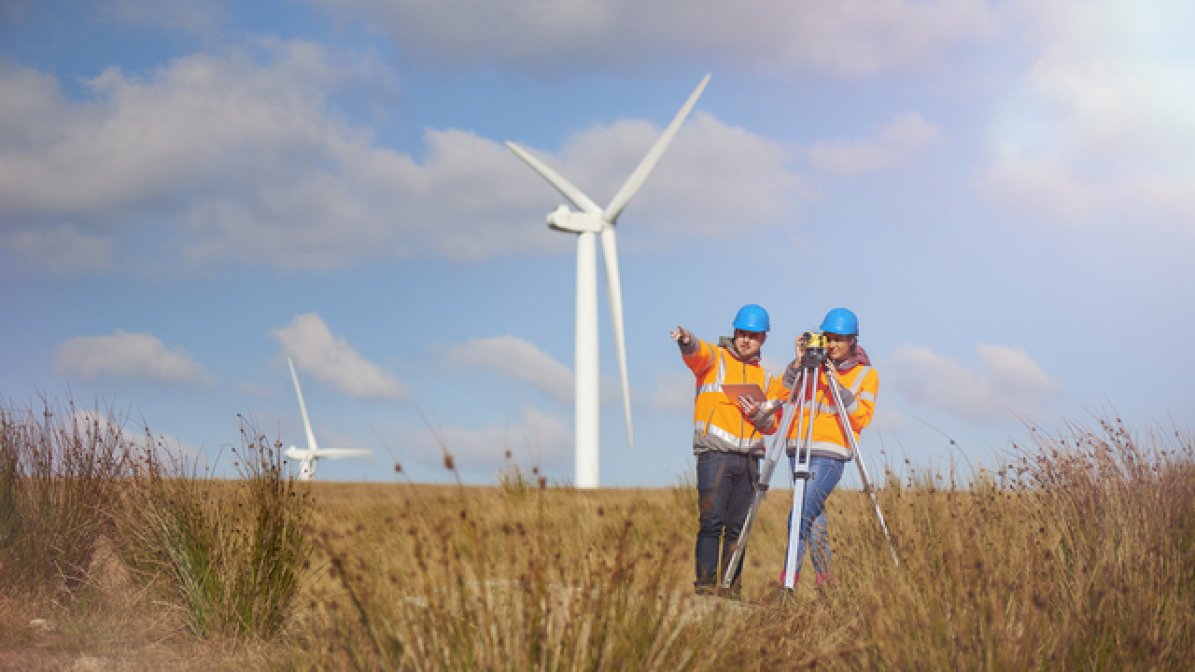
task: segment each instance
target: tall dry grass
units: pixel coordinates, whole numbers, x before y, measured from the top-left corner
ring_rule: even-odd
[[[676,633],[704,631],[685,606],[688,596],[675,590],[687,576],[691,539],[676,523],[669,492],[608,491],[587,493],[545,488],[530,493],[500,489],[408,487],[398,490],[354,485],[351,491],[317,490],[326,527],[316,544],[327,559],[328,573],[313,600],[312,629],[304,636],[302,664],[313,668],[354,667],[361,669],[629,669],[689,667],[696,652]],[[715,640],[723,635],[710,630],[701,635]]]
[[[309,490],[289,480],[275,446],[248,429],[237,457],[250,471],[227,483],[159,464],[157,480],[147,471],[110,475],[100,537],[118,538],[145,611],[159,610],[182,623],[169,651],[212,651],[213,666],[241,669],[586,670],[641,669],[1191,669],[1195,661],[1195,447],[1183,434],[1134,436],[1115,419],[1051,436],[1039,430],[997,472],[884,474],[878,495],[901,563],[894,566],[867,495],[841,489],[828,500],[837,584],[818,590],[806,571],[793,595],[779,591],[775,578],[783,561],[789,492],[776,487],[762,509],[747,552],[742,602],[695,596],[691,586],[698,499],[690,483],[663,489],[579,491],[553,487],[508,465],[498,487],[314,483]],[[34,479],[22,465],[0,491],[4,534],[29,528],[10,507],[37,518],[32,490],[64,479]],[[23,652],[83,650],[95,621],[80,617],[69,639],[63,634],[12,638]],[[152,669],[187,656],[154,650],[123,662],[126,669]],[[0,562],[55,553],[48,544],[0,546]],[[14,603],[0,585],[0,622],[8,624]],[[89,547],[88,524],[73,524],[80,547]],[[46,567],[86,566],[85,559],[55,560]],[[228,641],[252,642],[250,648],[227,648]]]
[[[36,595],[70,596],[83,582],[100,538],[112,527],[110,503],[134,468],[135,447],[106,415],[81,411],[71,403],[56,407],[46,401],[40,410],[0,407],[0,590]]]
[[[1093,433],[1073,427],[1067,436],[1042,437],[1000,472],[979,471],[963,483],[957,474],[888,475],[879,497],[902,563],[894,566],[866,495],[842,490],[829,499],[837,584],[830,590],[814,589],[807,572],[794,595],[786,598],[773,581],[783,560],[787,493],[779,489],[766,502],[747,557],[744,603],[694,596],[690,586],[697,497],[686,487],[653,491],[578,492],[548,488],[528,490],[355,486],[321,490],[319,553],[329,568],[312,600],[293,667],[377,669],[786,669],[810,667],[841,669],[1186,669],[1195,662],[1195,456],[1189,439],[1150,437],[1144,444],[1114,420]]]
[[[1072,427],[1066,436],[1045,436],[1038,430],[1032,446],[1014,447],[1019,457],[998,473],[978,473],[965,489],[944,487],[936,475],[917,475],[902,487],[887,487],[881,496],[903,561],[900,571],[867,557],[855,558],[845,570],[861,611],[870,615],[861,621],[861,639],[872,644],[857,660],[870,666],[1007,669],[1187,669],[1195,660],[1195,451],[1189,438],[1153,436],[1143,443],[1117,421],[1101,421],[1098,433]],[[865,525],[849,526],[839,546],[848,549],[865,547],[872,535]]]

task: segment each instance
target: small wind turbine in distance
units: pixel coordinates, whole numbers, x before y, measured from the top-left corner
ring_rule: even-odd
[[[600,235],[627,428],[628,445],[633,448],[633,436],[623,323],[622,302],[615,229],[618,217],[650,173],[684,121],[709,81],[710,75],[706,74],[668,126],[604,210],[595,204],[588,196],[525,150],[512,142],[505,144],[520,158],[561,193],[579,212],[562,205],[547,215],[547,224],[552,229],[577,235],[575,350],[575,486],[579,488],[597,488],[599,479],[599,361],[597,323],[597,275],[594,236]]]
[[[319,448],[317,444],[296,373],[292,360],[288,356],[287,360],[303,420],[307,441],[307,449],[300,449],[293,445],[289,446],[285,451],[285,456],[291,459],[299,461],[300,469],[298,479],[304,481],[310,481],[314,477],[318,460],[322,458],[331,459],[370,455],[373,451],[366,449]]]

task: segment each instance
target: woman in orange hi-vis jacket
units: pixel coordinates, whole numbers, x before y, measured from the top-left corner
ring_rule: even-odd
[[[734,338],[723,337],[716,345],[697,338],[680,325],[670,334],[679,345],[684,363],[695,375],[693,451],[697,458],[697,486],[700,506],[699,527],[695,547],[696,593],[713,595],[730,558],[732,547],[737,541],[751,503],[759,476],[759,459],[765,451],[764,438],[753,422],[759,407],[746,396],[733,401],[723,390],[723,385],[753,383],[765,391],[771,387],[770,378],[758,362],[770,325],[768,314],[762,307],[750,303],[739,310],[733,322]],[[731,591],[732,598],[739,593],[740,562]],[[750,415],[743,411],[748,407],[753,408]]]
[[[874,414],[880,380],[866,354],[858,344],[858,317],[846,308],[835,308],[827,313],[819,329],[826,337],[826,367],[820,371],[813,404],[804,413],[811,414],[812,432],[809,463],[810,478],[805,488],[797,554],[797,569],[799,573],[808,539],[812,536],[811,558],[816,574],[816,585],[821,586],[834,581],[830,570],[831,552],[824,503],[840,480],[845,463],[853,459],[851,443],[844,430],[826,376],[833,376],[838,380],[841,397],[855,442]],[[804,346],[803,339],[798,339],[796,346],[797,356],[782,378],[768,393],[770,399],[787,399],[796,382]],[[800,422],[793,421],[786,439],[790,461],[795,462],[795,451],[804,437],[796,436]],[[779,416],[771,418],[773,431],[779,422]],[[785,584],[783,570],[779,581]]]

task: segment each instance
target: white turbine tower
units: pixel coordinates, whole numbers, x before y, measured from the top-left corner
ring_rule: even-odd
[[[707,73],[671,122],[604,210],[576,187],[512,141],[505,143],[513,152],[561,193],[579,212],[562,205],[547,215],[547,224],[552,229],[577,235],[575,350],[575,485],[579,488],[597,488],[599,477],[599,360],[597,325],[597,279],[595,235],[600,235],[627,428],[628,444],[633,448],[633,436],[623,323],[622,302],[615,229],[618,217],[654,167],[700,96],[711,76]]]
[[[322,449],[318,447],[310,421],[292,360],[288,357],[288,364],[301,412],[307,439],[307,449],[300,449],[293,445],[289,446],[285,452],[286,457],[299,461],[300,467],[299,480],[308,481],[314,477],[318,460],[322,458],[333,459],[348,457],[370,455],[372,451],[365,449],[342,449],[336,448]]]

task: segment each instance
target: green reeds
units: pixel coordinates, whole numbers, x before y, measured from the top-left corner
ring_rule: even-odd
[[[288,622],[310,546],[305,530],[310,509],[308,494],[285,473],[281,450],[242,421],[240,450],[234,450],[239,479],[225,482],[183,471],[177,461],[167,468],[157,461],[138,481],[120,528],[129,560],[143,578],[160,581],[183,608],[184,620],[197,636],[217,634],[235,637],[269,638],[277,635]]]

